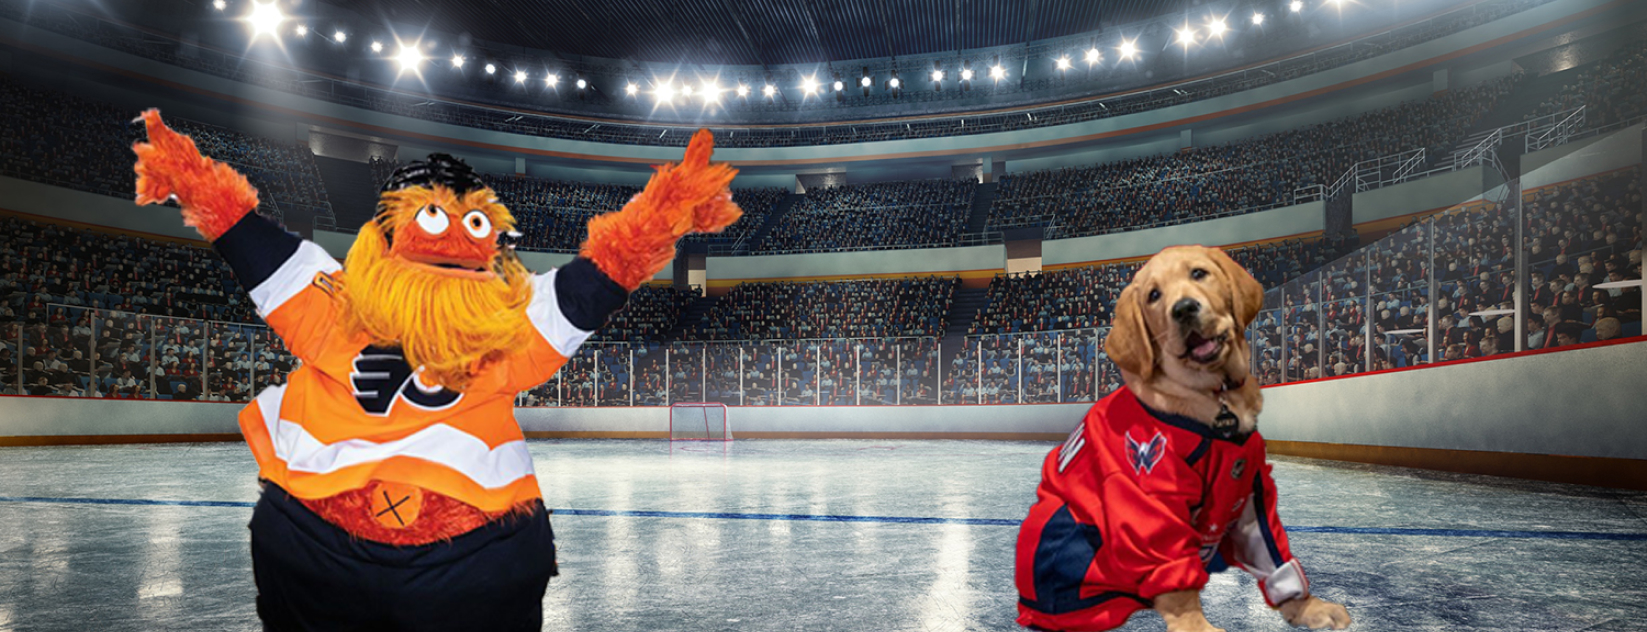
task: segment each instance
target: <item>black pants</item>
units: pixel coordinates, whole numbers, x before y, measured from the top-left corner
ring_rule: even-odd
[[[542,602],[550,577],[557,575],[552,531],[546,511],[540,503],[532,513],[506,518],[445,542],[402,547],[361,540],[320,518],[276,485],[267,484],[250,521],[252,558],[258,591],[257,610],[267,631],[447,631],[452,630],[539,631],[542,624]]]

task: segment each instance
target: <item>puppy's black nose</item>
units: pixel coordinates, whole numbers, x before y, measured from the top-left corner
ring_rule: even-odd
[[[1172,307],[1171,314],[1174,319],[1181,322],[1186,322],[1194,320],[1198,315],[1200,308],[1200,303],[1194,299],[1190,298],[1183,298],[1176,302]]]

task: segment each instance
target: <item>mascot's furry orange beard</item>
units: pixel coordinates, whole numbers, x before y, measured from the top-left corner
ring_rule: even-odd
[[[531,296],[530,273],[513,256],[502,255],[494,267],[495,279],[483,280],[445,275],[425,266],[387,255],[388,242],[377,222],[366,222],[349,252],[345,264],[346,275],[342,291],[344,324],[350,331],[366,333],[375,344],[399,345],[411,367],[423,367],[423,382],[461,391],[483,366],[527,345],[534,330],[524,313]]]

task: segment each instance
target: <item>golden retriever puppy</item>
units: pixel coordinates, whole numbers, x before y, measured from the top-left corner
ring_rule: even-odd
[[[1119,297],[1105,349],[1122,374],[1126,385],[1095,404],[1063,445],[1049,454],[1044,464],[1038,498],[1020,529],[1015,579],[1020,593],[1019,624],[1041,630],[1105,630],[1120,626],[1137,610],[1154,608],[1173,632],[1216,630],[1202,613],[1199,594],[1210,573],[1235,565],[1257,577],[1263,598],[1291,624],[1314,628],[1347,628],[1352,619],[1342,606],[1313,596],[1301,564],[1292,555],[1276,509],[1276,490],[1255,423],[1263,401],[1256,379],[1249,379],[1245,330],[1262,305],[1262,286],[1221,250],[1196,246],[1166,248],[1142,267]]]

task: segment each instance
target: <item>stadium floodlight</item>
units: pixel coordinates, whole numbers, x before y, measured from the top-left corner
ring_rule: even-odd
[[[998,81],[1005,78],[1006,74],[1005,68],[998,64],[991,67],[989,72],[990,76],[993,80]]]
[[[735,90],[737,97],[746,97],[749,95],[750,89],[748,85],[740,83]]]
[[[278,37],[278,30],[282,22],[286,21],[286,16],[282,13],[275,2],[272,0],[266,3],[253,2],[253,9],[243,18],[251,27],[254,39],[263,35]]]
[[[335,42],[340,43],[344,43],[347,39],[347,35],[344,31],[340,30],[335,30],[332,38]]]
[[[814,77],[808,77],[802,81],[801,88],[806,95],[812,95],[816,93],[819,87],[818,83]]]
[[[895,89],[899,89],[901,86],[901,80],[895,76],[890,78],[888,84],[891,88]]]
[[[462,68],[466,60],[461,54],[454,54],[451,59],[450,62],[453,68],[460,69]]]
[[[295,32],[298,37],[305,37],[308,33],[308,29],[306,25],[299,24],[295,29]]]
[[[762,89],[762,93],[765,97],[769,98],[773,98],[776,93],[776,87],[770,84],[765,84]]]
[[[484,66],[484,70],[487,75],[494,75],[497,69],[494,63],[488,63]]]
[[[1186,49],[1195,42],[1196,35],[1195,30],[1186,25],[1184,28],[1176,30],[1177,38],[1178,43],[1182,44]]]
[[[1085,61],[1090,65],[1096,64],[1102,61],[1102,56],[1100,51],[1095,47],[1088,49],[1085,54]]]
[[[658,84],[654,91],[655,98],[658,103],[669,103],[672,101],[675,91],[671,81],[666,80]]]
[[[1118,51],[1122,60],[1130,60],[1134,59],[1138,52],[1138,48],[1136,44],[1136,40],[1123,40],[1122,44],[1118,47]]]
[[[557,86],[558,82],[558,74],[551,72],[546,74],[545,81],[547,86],[552,87]]]
[[[873,84],[873,80],[867,76],[863,76],[860,80],[860,86],[865,88],[869,88]]]
[[[944,79],[945,75],[944,71],[940,69],[936,69],[932,71],[931,76],[932,81],[936,82],[940,82]]]
[[[226,10],[226,0],[213,0],[212,5],[216,10],[221,11]]]
[[[625,89],[625,93],[628,95],[633,96],[637,94],[639,90],[639,86],[632,82],[626,84]]]
[[[722,91],[716,80],[712,79],[701,82],[701,96],[705,102],[713,102],[718,101],[719,95]]]
[[[400,72],[412,71],[416,72],[424,57],[419,48],[415,45],[402,45],[398,53],[395,58],[397,62]]]
[[[1342,8],[1343,0],[1328,0],[1328,3],[1333,5],[1336,7]]]
[[[961,72],[960,77],[962,81],[972,81],[974,74],[971,68],[963,68]]]
[[[1254,12],[1251,18],[1252,24],[1256,26],[1260,26],[1264,23],[1265,16],[1262,12]]]
[[[583,78],[578,78],[575,83],[577,89],[582,90],[588,88],[588,82]]]
[[[370,49],[375,53],[381,53],[383,49],[383,44],[379,41],[373,41],[370,45]]]
[[[1289,5],[1290,10],[1295,13],[1301,12],[1304,6],[1302,0],[1293,0]]]
[[[514,74],[514,79],[517,84],[525,83],[528,77],[527,73],[522,70],[517,70]]]
[[[1056,66],[1058,70],[1063,71],[1068,70],[1071,66],[1070,58],[1066,55],[1062,55],[1055,60]]]
[[[832,84],[833,91],[840,92],[844,90],[844,84],[841,80],[836,80]]]
[[[1209,33],[1209,37],[1217,37],[1221,38],[1224,33],[1228,30],[1225,20],[1222,18],[1214,18],[1208,22],[1207,26]]]
[[[685,97],[690,97],[693,93],[693,88],[688,84],[684,84],[679,90],[680,94]]]

